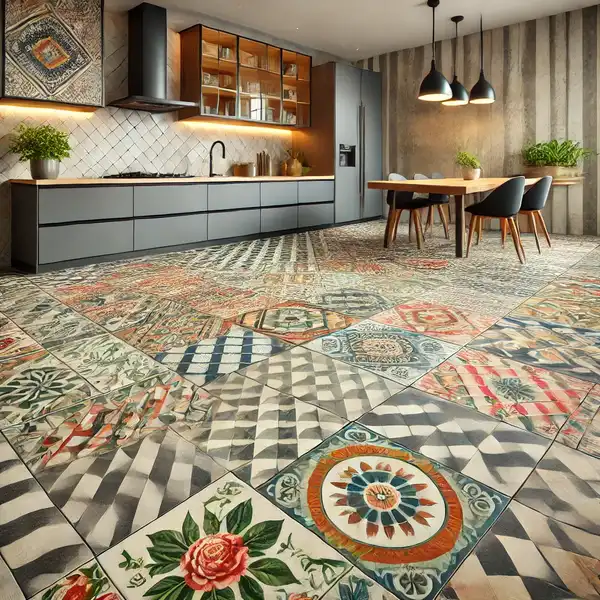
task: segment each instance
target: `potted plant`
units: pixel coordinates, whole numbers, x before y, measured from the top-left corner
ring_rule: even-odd
[[[20,161],[30,161],[30,170],[32,179],[56,179],[59,173],[60,161],[70,156],[70,147],[68,134],[57,129],[50,125],[29,126],[21,123],[10,144],[9,151],[20,155]]]
[[[456,164],[461,167],[463,179],[468,180],[475,180],[480,178],[481,174],[481,162],[473,155],[464,151],[457,152],[456,160]]]
[[[582,161],[595,153],[591,149],[581,148],[581,143],[570,140],[559,141],[555,139],[548,142],[542,142],[527,146],[523,150],[523,158],[526,174],[532,177],[540,177],[549,175],[556,178],[565,177],[577,177],[582,175]]]

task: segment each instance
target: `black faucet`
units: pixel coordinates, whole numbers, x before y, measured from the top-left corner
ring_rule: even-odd
[[[218,140],[213,143],[210,149],[209,156],[209,177],[213,177],[217,175],[213,170],[213,150],[217,145],[221,145],[222,149],[222,158],[225,159],[225,146],[222,141]]]

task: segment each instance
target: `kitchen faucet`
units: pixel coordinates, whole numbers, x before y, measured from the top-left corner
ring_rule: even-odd
[[[223,142],[217,139],[212,145],[210,149],[209,156],[209,177],[213,177],[218,175],[214,173],[213,166],[213,150],[217,145],[221,145],[222,149],[222,158],[225,159],[225,146]]]

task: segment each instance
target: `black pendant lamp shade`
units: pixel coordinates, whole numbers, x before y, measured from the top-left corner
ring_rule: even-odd
[[[483,38],[483,26],[482,15],[480,21],[480,48],[481,70],[479,79],[470,92],[470,104],[490,104],[496,101],[496,96],[493,86],[485,79],[484,70],[484,61]]]
[[[436,70],[435,51],[435,8],[439,6],[440,0],[428,0],[427,5],[433,9],[433,25],[432,48],[432,55],[431,70],[424,79],[421,84],[418,98],[423,101],[438,102],[449,100],[452,96],[452,91],[450,85],[442,73]]]
[[[443,102],[444,106],[461,106],[469,104],[469,95],[466,89],[458,79],[456,71],[457,63],[458,33],[458,23],[464,20],[464,16],[454,16],[451,20],[455,23],[456,29],[456,33],[454,53],[454,73],[453,80],[451,84],[452,98]]]

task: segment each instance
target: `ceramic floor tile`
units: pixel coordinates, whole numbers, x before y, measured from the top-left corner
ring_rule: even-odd
[[[243,374],[265,385],[325,409],[345,419],[354,420],[384,401],[392,395],[402,390],[402,386],[391,380],[378,376],[371,372],[311,351],[304,347],[299,347],[255,364],[243,370]]]
[[[105,334],[74,343],[64,345],[54,349],[54,354],[103,393],[108,392],[145,379],[165,371],[167,367],[163,366],[109,334]]]
[[[380,294],[358,289],[343,288],[333,291],[327,290],[316,295],[316,296],[309,301],[314,305],[329,311],[332,311],[356,317],[369,317],[375,314],[393,307],[395,303],[391,300]]]
[[[415,387],[450,401],[472,408],[518,427],[553,439],[571,414],[575,411],[592,387],[590,383],[552,371],[533,367],[473,349],[464,349],[416,382]]]
[[[287,513],[337,548],[371,578],[401,598],[433,599],[457,567],[503,510],[508,499],[482,484],[430,461],[421,455],[394,444],[367,429],[354,424],[349,426],[306,455],[261,488],[262,492]]]
[[[352,567],[337,552],[288,517],[234,476],[227,475],[99,557],[100,563],[127,600],[176,598],[190,600],[213,597],[234,600],[247,600],[251,598],[281,599],[320,598]]]
[[[560,431],[556,438],[557,441],[565,445],[600,458],[600,386],[595,386],[577,410],[573,412]]]
[[[174,424],[172,428],[230,470],[247,465],[239,475],[254,486],[262,484],[297,458],[343,427],[345,420],[317,407],[272,389],[239,374],[233,374],[205,386],[210,395],[204,396],[200,395],[192,401],[184,419]]]
[[[90,320],[113,332],[125,329],[134,329],[147,323],[150,315],[166,306],[169,302],[151,295],[136,292],[125,294],[122,298],[118,297],[111,301],[87,308],[81,312]]]
[[[92,554],[83,541],[57,508],[53,504],[5,440],[0,437],[0,524],[0,552],[18,584],[28,597],[32,596],[61,578],[82,564],[92,559]]]
[[[533,297],[527,300],[514,311],[509,316],[530,318],[550,323],[556,323],[584,329],[600,329],[600,298],[595,302],[578,302],[576,297],[573,301],[549,298]]]
[[[225,319],[233,319],[235,316],[248,311],[260,311],[278,302],[278,299],[264,294],[261,290],[243,289],[235,287],[220,287],[213,290],[199,298],[190,298],[186,303],[201,313],[219,316]]]
[[[470,346],[539,367],[543,367],[600,384],[600,331],[577,328],[530,319],[508,317],[503,319],[472,342]]]
[[[372,321],[367,320],[350,328],[310,342],[306,347],[327,355],[335,359],[351,363],[359,367],[367,369],[405,385],[410,384],[458,350],[459,346]]]
[[[581,277],[572,277],[568,276],[562,277],[554,281],[540,291],[538,295],[544,298],[549,298],[558,299],[596,302],[600,301],[600,279],[598,276],[594,277],[585,276]]]
[[[600,460],[559,444],[555,442],[516,496],[518,501],[542,513],[547,516],[600,536],[600,504],[598,500],[600,492]]]
[[[23,594],[9,568],[0,555],[0,590],[3,600],[25,600],[25,596]]]
[[[165,374],[131,385],[106,395],[98,396],[92,400],[78,403],[25,424],[6,429],[4,433],[31,471],[37,474],[45,469],[71,462],[77,458],[109,452],[133,443],[157,430],[162,430],[184,416],[190,402],[196,393],[194,386],[182,378],[171,373]]]
[[[42,346],[13,323],[9,321],[5,321],[0,327],[0,380],[6,370],[12,372],[27,365],[28,362],[39,359],[47,354],[44,350]]]
[[[534,434],[525,432],[463,407],[454,405],[419,391],[410,388],[391,398],[360,419],[360,423],[377,433],[475,479],[507,495],[514,494],[529,475],[550,445],[550,441]]]
[[[365,575],[358,568],[354,568],[347,573],[336,583],[332,589],[323,596],[323,600],[393,600],[392,596],[387,590]],[[292,600],[302,600],[300,598]]]
[[[196,384],[201,385],[238,370],[286,350],[292,346],[278,339],[266,336],[256,332],[233,325],[227,332],[215,338],[202,340],[197,343],[180,347],[174,347],[167,351],[161,352],[155,356],[156,360],[174,370]]]
[[[239,325],[253,329],[263,334],[276,336],[286,341],[294,343],[302,343],[338,330],[343,329],[359,321],[347,316],[304,304],[292,302],[285,302],[264,310],[247,312],[237,317],[234,321]]]
[[[472,600],[485,598],[491,600],[566,600],[571,599],[590,600],[597,599],[600,594],[600,537],[548,518],[516,502],[512,503],[452,578],[440,597],[444,600]]]

